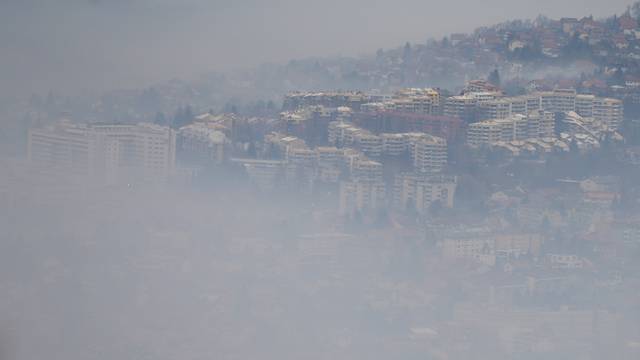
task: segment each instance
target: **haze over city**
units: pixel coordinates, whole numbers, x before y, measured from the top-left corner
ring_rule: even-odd
[[[640,1],[437,1],[151,0],[0,0],[0,360],[204,359],[278,359],[563,360],[640,359]]]
[[[318,1],[274,0],[261,1],[151,0],[118,0],[112,1],[90,0],[2,0],[0,4],[0,43],[4,52],[0,62],[0,96],[25,95],[52,90],[67,94],[77,95],[87,90],[105,91],[123,88],[143,87],[174,78],[193,78],[203,73],[257,65],[264,62],[286,62],[292,59],[314,56],[355,55],[374,52],[379,48],[397,47],[405,42],[424,42],[429,38],[439,38],[450,33],[470,31],[477,27],[514,19],[532,19],[540,14],[552,17],[592,15],[602,17],[624,10],[630,2],[624,0],[602,1],[523,1],[491,0],[482,2],[459,0],[446,2],[415,0],[388,1],[370,0],[340,1],[336,0]]]

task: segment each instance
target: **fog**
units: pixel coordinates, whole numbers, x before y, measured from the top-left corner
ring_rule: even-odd
[[[193,78],[202,73],[256,65],[265,62],[285,62],[291,59],[313,56],[354,55],[374,52],[379,48],[395,47],[407,41],[422,43],[429,38],[439,38],[450,33],[470,31],[477,27],[516,18],[529,19],[541,14],[552,17],[593,15],[597,17],[622,12],[630,2],[624,0],[604,1],[520,1],[492,0],[481,2],[456,0],[444,2],[417,0],[383,1],[379,0],[323,1],[269,0],[265,1],[147,0],[118,0],[112,1],[90,0],[1,0],[0,5],[0,95],[4,97],[54,91],[65,94],[78,95],[88,90],[101,92],[121,88],[143,87],[172,78]]]
[[[315,359],[527,360],[640,359],[640,2],[621,18],[630,1],[388,0],[0,0],[0,360],[173,360]]]

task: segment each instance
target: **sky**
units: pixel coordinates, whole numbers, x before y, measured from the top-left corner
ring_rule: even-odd
[[[148,86],[153,83],[174,78],[191,78],[203,73],[256,65],[265,62],[285,62],[291,59],[311,56],[354,55],[373,52],[379,48],[395,47],[406,42],[423,42],[432,37],[438,38],[450,33],[471,31],[476,27],[516,18],[535,18],[539,13],[552,17],[593,15],[599,17],[623,12],[631,0],[541,0],[537,1],[505,0],[451,0],[446,2],[430,0],[259,0],[0,0],[0,96],[21,96],[32,93],[45,93],[51,90],[71,95],[85,92]]]

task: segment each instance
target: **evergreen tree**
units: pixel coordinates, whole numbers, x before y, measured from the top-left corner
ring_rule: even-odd
[[[500,75],[498,69],[494,69],[489,75],[487,81],[497,87],[499,87],[501,83]]]
[[[640,1],[636,1],[631,5],[630,12],[631,16],[635,18],[638,21],[640,21]]]
[[[157,113],[154,119],[154,123],[158,125],[165,126],[167,125],[167,120],[165,114],[161,112],[157,112]]]
[[[441,42],[441,46],[444,48],[448,48],[449,46],[449,40],[446,36],[444,37],[443,38]]]
[[[407,42],[404,47],[403,54],[403,59],[405,63],[409,61],[410,61],[412,54],[412,50],[411,46],[409,42]]]

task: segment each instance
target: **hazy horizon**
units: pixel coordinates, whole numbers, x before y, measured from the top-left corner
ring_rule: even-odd
[[[392,3],[375,0],[304,2],[289,0],[255,1],[155,0],[64,0],[55,2],[42,0],[1,0],[0,5],[0,20],[4,29],[0,33],[3,55],[0,59],[0,97],[24,96],[33,93],[45,93],[50,90],[73,95],[89,91],[106,91],[114,89],[142,87],[173,78],[192,78],[204,73],[254,66],[266,62],[285,62],[292,59],[316,56],[355,55],[374,52],[379,48],[397,47],[406,41],[423,43],[429,38],[438,38],[453,32],[468,32],[479,26],[489,25],[511,19],[535,18],[539,14],[551,17],[595,15],[601,17],[623,12],[630,2],[621,0],[605,3],[595,0],[583,2],[559,2],[545,0],[535,3],[519,1],[490,0],[479,6],[468,0],[457,0],[442,4],[431,1],[404,0]]]
[[[635,1],[630,17],[610,18],[624,13],[631,0],[508,1],[354,0],[0,0],[0,329],[0,360],[241,360],[389,360],[557,360],[640,359],[640,0]],[[552,19],[594,17],[596,21],[531,21],[542,15]],[[443,36],[479,29],[473,37],[444,41]]]

